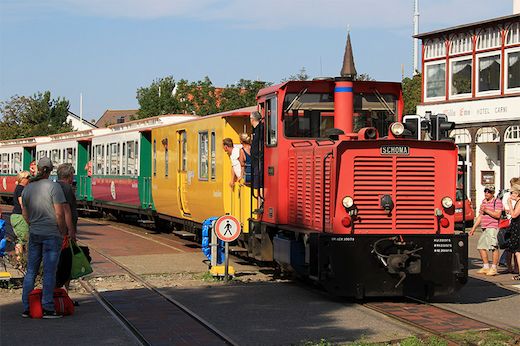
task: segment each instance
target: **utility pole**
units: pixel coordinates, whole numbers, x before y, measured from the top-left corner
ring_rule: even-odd
[[[419,41],[418,39],[414,37],[413,42],[413,75],[419,74],[418,73],[418,49]],[[414,31],[413,35],[415,36],[419,34],[419,15],[418,0],[414,0],[414,15],[413,17]]]

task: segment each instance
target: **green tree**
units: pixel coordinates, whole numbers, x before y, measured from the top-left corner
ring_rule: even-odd
[[[219,111],[226,111],[256,105],[256,96],[259,90],[271,84],[267,82],[240,79],[237,84],[227,85],[219,96],[220,105],[219,103]]]
[[[174,89],[176,85],[175,81],[172,76],[170,76],[153,81],[151,85],[147,87],[142,87],[137,90],[137,98],[139,105],[138,118],[144,118],[166,114],[173,114],[181,112],[181,107],[175,94]]]
[[[310,77],[309,76],[306,71],[306,67],[302,67],[297,74],[293,75],[291,75],[287,78],[282,79],[281,82],[294,81],[304,81],[309,80]]]
[[[0,113],[4,116],[0,122],[0,139],[24,138],[29,137],[41,136],[72,131],[73,129],[70,123],[67,122],[67,118],[69,109],[69,101],[61,98],[51,99],[51,94],[49,90],[43,93],[40,92],[30,97],[14,95],[8,102],[3,102],[0,106]]]
[[[357,81],[375,81],[375,79],[370,76],[370,75],[366,73],[362,73],[362,74],[357,75],[355,79]]]
[[[402,84],[403,95],[404,101],[404,114],[416,114],[416,109],[417,105],[421,102],[421,96],[422,78],[421,74],[417,74],[410,78],[407,77],[403,79]]]

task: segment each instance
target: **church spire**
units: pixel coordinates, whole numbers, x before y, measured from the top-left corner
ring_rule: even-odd
[[[341,77],[348,78],[353,80],[356,77],[357,73],[355,67],[350,37],[350,32],[348,32],[346,45],[343,62],[343,65],[340,73]]]

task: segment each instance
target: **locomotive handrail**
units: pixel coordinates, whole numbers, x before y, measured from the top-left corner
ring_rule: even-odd
[[[334,145],[336,142],[334,140],[327,138],[322,138],[320,139],[316,139],[315,141],[318,147],[319,146]],[[322,143],[325,142],[327,143]]]
[[[291,142],[291,145],[296,148],[299,147],[306,147],[313,146],[312,142],[308,140],[304,140],[306,141]]]

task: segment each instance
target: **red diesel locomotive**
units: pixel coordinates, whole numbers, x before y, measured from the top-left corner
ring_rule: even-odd
[[[263,188],[253,189],[253,198],[259,200],[259,208],[250,219],[249,232],[244,238],[250,255],[261,260],[274,260],[285,269],[316,281],[335,294],[360,298],[372,296],[409,296],[428,297],[453,293],[467,281],[468,235],[454,233],[454,207],[457,171],[457,148],[453,141],[446,138],[453,126],[444,115],[431,115],[425,119],[414,116],[402,117],[403,103],[400,83],[356,81],[348,73],[339,78],[308,81],[293,81],[261,90],[258,96],[258,108],[264,119],[263,168]]]

